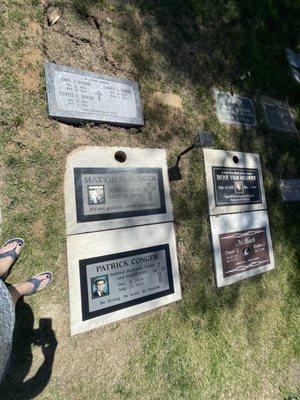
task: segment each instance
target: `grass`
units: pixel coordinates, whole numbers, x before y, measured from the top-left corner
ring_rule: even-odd
[[[258,92],[288,102],[295,109],[299,128],[299,85],[290,77],[283,48],[290,47],[299,51],[299,21],[296,17],[300,5],[291,1],[230,1],[225,4],[219,0],[167,1],[98,2],[94,1],[59,2],[64,17],[54,27],[45,30],[42,47],[46,57],[60,64],[66,55],[69,65],[84,68],[88,65],[100,72],[136,79],[140,85],[146,124],[140,131],[89,125],[74,128],[48,119],[43,80],[38,91],[24,90],[20,77],[25,71],[35,68],[43,75],[41,65],[22,65],[24,52],[37,47],[37,42],[23,34],[23,28],[32,17],[45,18],[35,0],[4,1],[4,12],[1,16],[0,106],[1,206],[3,216],[2,241],[12,236],[23,236],[26,241],[26,247],[10,278],[13,283],[47,269],[54,271],[55,283],[46,291],[27,300],[19,309],[11,375],[0,390],[5,399],[93,399],[122,400],[126,399],[207,400],[278,400],[300,398],[299,367],[300,344],[299,339],[299,203],[282,203],[278,185],[279,178],[299,178],[299,139],[289,134],[279,134],[260,124],[256,129],[222,125],[216,118],[212,94],[212,87],[228,90],[230,82],[245,71],[251,71],[251,78],[236,92],[250,97]],[[259,153],[261,158],[276,265],[275,271],[219,290],[215,289],[202,152],[195,151],[182,160],[182,182],[171,183],[183,299],[178,303],[80,335],[70,338],[63,191],[64,168],[67,155],[81,144],[105,146],[161,147],[167,149],[168,165],[173,164],[178,153],[192,142],[199,128],[213,132],[216,148]],[[96,62],[89,52],[77,52],[90,46],[68,43],[64,29],[82,30],[92,41],[95,33],[88,19],[90,8],[109,14],[114,23],[100,27],[107,51],[117,63],[113,66],[104,58],[97,34],[92,46],[97,55]],[[183,111],[175,111],[167,107],[150,108],[149,101],[154,91],[174,92],[183,98]],[[40,321],[49,318],[52,324],[46,336],[50,342],[47,366],[36,374],[43,362],[45,349],[39,339],[43,332]],[[49,49],[51,41],[58,45]]]

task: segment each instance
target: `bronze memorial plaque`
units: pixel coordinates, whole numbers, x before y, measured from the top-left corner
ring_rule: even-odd
[[[266,265],[270,263],[270,258],[265,226],[261,228],[227,233],[219,234],[223,274],[224,278],[259,267]]]

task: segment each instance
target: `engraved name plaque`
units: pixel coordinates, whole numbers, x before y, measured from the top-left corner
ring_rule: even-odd
[[[82,260],[79,261],[81,286],[82,312],[82,321],[142,303],[174,293],[174,286],[171,265],[169,244],[167,244],[105,256]]]
[[[140,97],[137,83],[124,79],[106,76],[50,63],[46,63],[45,68],[48,102],[49,112],[50,116],[63,121],[74,123],[85,121],[91,121],[128,126],[141,126],[144,124]]]

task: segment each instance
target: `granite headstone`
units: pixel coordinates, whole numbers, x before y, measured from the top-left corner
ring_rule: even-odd
[[[284,202],[299,201],[300,201],[300,179],[292,179],[286,180],[288,179],[281,179],[280,181],[280,185],[282,196]]]
[[[153,223],[173,221],[173,215],[167,171],[165,150],[153,149],[111,148],[88,147],[83,150],[75,152],[68,157],[65,179],[65,201],[68,206],[66,210],[67,234],[81,233]]]
[[[203,149],[206,175],[207,189],[208,198],[210,213],[212,215],[266,209],[266,203],[259,155],[250,153],[233,152],[220,150],[207,149]]]
[[[103,75],[51,63],[45,63],[45,70],[49,115],[54,118],[64,122],[75,123],[73,124],[89,121],[125,126],[142,126],[144,123],[138,84],[127,79],[123,79]]]
[[[251,99],[245,97],[237,96],[236,94],[232,95],[231,93],[223,92],[216,89],[215,88],[214,92],[217,114],[219,121],[221,122],[233,124],[242,124],[251,126],[255,126],[257,124],[253,105]]]
[[[272,129],[284,132],[290,132],[297,133],[297,129],[290,108],[285,102],[262,96],[261,95],[260,100],[264,113],[265,120],[268,126]]]

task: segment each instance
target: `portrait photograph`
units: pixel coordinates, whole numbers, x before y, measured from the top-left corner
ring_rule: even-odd
[[[243,182],[239,181],[235,181],[234,184],[235,195],[236,194],[243,194],[244,192],[244,187]]]
[[[88,199],[89,205],[94,205],[101,204],[105,203],[105,194],[104,187],[103,185],[100,185],[96,186],[88,186]]]
[[[92,298],[94,299],[102,297],[109,295],[109,280],[108,275],[102,275],[95,277],[91,278],[91,284]]]

